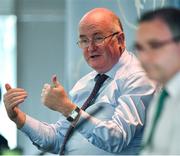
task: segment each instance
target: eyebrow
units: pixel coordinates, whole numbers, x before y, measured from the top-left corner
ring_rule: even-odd
[[[150,45],[156,43],[163,42],[157,39],[151,39],[147,41],[146,44]],[[137,42],[135,42],[133,46],[134,47],[142,46],[143,45]]]
[[[80,38],[86,37],[86,35],[79,35],[79,39]]]
[[[134,42],[133,46],[137,46],[142,45],[138,42]]]
[[[100,31],[95,33],[91,36],[102,35],[102,32],[101,33]],[[87,36],[82,34],[78,37],[81,38],[85,37]]]

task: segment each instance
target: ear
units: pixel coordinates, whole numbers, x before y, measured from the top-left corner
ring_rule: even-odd
[[[125,49],[125,36],[123,32],[121,34],[120,32],[117,36],[118,38],[118,42],[121,48],[121,49]]]

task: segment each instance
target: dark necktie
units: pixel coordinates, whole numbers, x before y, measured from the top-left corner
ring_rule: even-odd
[[[94,87],[90,95],[82,106],[81,108],[82,110],[86,110],[86,108],[88,108],[96,98],[97,96],[97,94],[99,90],[104,82],[108,77],[107,75],[103,74],[102,75],[98,74],[95,78],[96,82]],[[74,127],[71,125],[68,129],[67,131],[64,139],[63,142],[60,152],[60,155],[64,155],[65,147],[66,144],[69,138],[73,131]]]
[[[152,126],[149,136],[146,143],[145,143],[144,147],[151,145],[150,146],[152,145],[153,136],[155,131],[156,125],[157,127],[158,120],[160,116],[164,106],[164,102],[168,95],[167,91],[164,89],[163,89],[160,95],[157,107],[156,112]]]

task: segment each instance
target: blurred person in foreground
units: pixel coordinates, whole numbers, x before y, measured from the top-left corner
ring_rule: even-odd
[[[147,120],[147,124],[145,129],[143,145],[142,154],[180,154],[180,150],[179,146],[180,142],[180,122],[179,118],[180,108],[180,84],[179,86],[180,78],[180,10],[173,8],[164,8],[148,12],[143,15],[139,21],[139,25],[136,36],[136,40],[135,47],[138,53],[138,56],[143,66],[149,77],[157,82],[162,85],[162,90],[157,97],[154,98],[150,107],[148,114]]]
[[[19,88],[13,88],[8,84],[6,84],[7,93],[4,96],[4,102],[10,119],[15,122],[18,128],[27,135],[38,148],[44,151],[55,153],[81,155],[118,154],[137,154],[140,148],[145,119],[146,110],[155,90],[155,85],[149,80],[136,57],[131,53],[126,50],[124,32],[120,20],[112,11],[104,8],[96,8],[86,13],[79,22],[79,39],[77,43],[82,50],[85,59],[88,65],[94,70],[86,75],[78,81],[69,93],[70,99],[61,84],[57,80],[56,76],[52,77],[52,85],[46,83],[42,90],[42,102],[50,109],[60,112],[62,116],[55,124],[49,124],[41,122],[27,115],[18,108],[18,105],[22,103],[27,96],[26,90]],[[67,132],[75,127],[64,147],[64,142]],[[99,86],[100,78],[102,86],[98,92],[92,88]],[[84,105],[88,103],[88,107]],[[91,93],[90,99],[88,98]],[[102,83],[102,77],[104,82]]]

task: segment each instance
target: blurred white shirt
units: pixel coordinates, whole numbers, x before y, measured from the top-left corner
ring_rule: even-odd
[[[150,146],[145,147],[145,149],[140,153],[144,155],[148,154],[167,155],[165,154],[172,155],[179,155],[180,153],[180,102],[180,72],[179,72],[166,84],[165,88],[169,95],[166,99],[164,105],[164,107],[162,111],[156,127],[155,131],[153,135],[152,145]],[[153,100],[150,106],[148,115],[146,125],[144,136],[144,142],[146,142],[149,136],[151,129],[153,120],[157,106],[159,96],[158,94]]]

